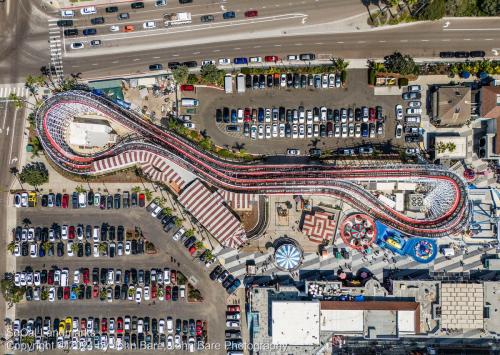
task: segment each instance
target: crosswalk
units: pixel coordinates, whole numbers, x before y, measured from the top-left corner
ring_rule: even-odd
[[[27,97],[29,96],[29,92],[27,88],[23,86],[19,85],[20,86],[0,86],[0,99],[4,99],[8,98],[11,93],[15,94],[19,97]]]
[[[55,69],[55,72],[58,77],[64,77],[63,68],[62,53],[63,49],[62,36],[62,30],[57,24],[58,19],[48,19],[49,31],[49,48],[50,52],[51,64]]]
[[[348,259],[337,259],[333,252],[333,246],[328,246],[328,256],[322,258],[316,253],[304,253],[303,260],[300,270],[300,278],[318,277],[318,271],[323,277],[335,272],[340,268],[354,274],[361,269],[367,269],[379,280],[384,279],[384,271],[398,269],[398,275],[404,275],[411,278],[427,275],[431,272],[445,272],[450,273],[465,272],[484,268],[480,257],[485,253],[495,253],[495,248],[485,249],[479,246],[469,246],[467,251],[459,251],[452,257],[438,256],[431,264],[421,264],[408,257],[404,257],[386,250],[378,249],[378,255],[374,254],[366,256],[352,250]],[[244,252],[227,248],[219,251],[216,255],[226,269],[236,277],[245,277],[247,260],[254,260],[257,268],[257,276],[276,275],[274,276],[289,275],[274,266],[272,254],[265,251],[259,252]],[[348,248],[341,242],[336,244],[337,248]]]

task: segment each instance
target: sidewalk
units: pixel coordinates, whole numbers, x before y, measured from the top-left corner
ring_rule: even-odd
[[[128,3],[138,1],[136,0],[44,0],[47,4],[58,9],[75,9],[83,7],[92,6],[97,6],[116,5],[124,3]],[[154,3],[154,0],[143,0],[141,1],[146,2]]]

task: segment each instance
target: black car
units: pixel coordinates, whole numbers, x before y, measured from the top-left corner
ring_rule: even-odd
[[[293,76],[293,87],[295,88],[299,88],[300,84],[300,75],[297,73],[296,72]]]
[[[100,271],[100,283],[103,285],[107,283],[107,276],[108,270],[105,268],[101,268]]]
[[[48,205],[48,196],[47,194],[43,194],[42,197],[41,201],[42,207],[47,207]]]
[[[58,242],[57,245],[56,252],[58,257],[60,257],[64,256],[64,243],[62,242]]]
[[[174,286],[172,289],[172,301],[177,301],[178,299],[178,295],[179,291],[178,286]]]
[[[134,2],[136,3],[132,3],[131,6],[132,9],[140,9],[144,8],[144,3],[142,2]]]
[[[382,107],[380,106],[376,106],[376,119],[379,121],[383,120],[383,114]]]
[[[110,243],[109,248],[109,256],[110,258],[114,258],[116,249],[116,247],[115,243]]]
[[[216,123],[221,123],[223,122],[223,118],[222,111],[221,109],[216,109]]]
[[[179,0],[180,5],[181,4],[185,4],[192,3],[192,0]]]
[[[131,197],[131,207],[136,207],[138,204],[138,196],[136,192],[132,192]]]
[[[259,87],[259,75],[254,75],[252,78],[252,85],[253,89],[258,89]]]
[[[469,53],[471,58],[484,57],[485,57],[485,52],[483,51],[472,51]]]
[[[121,289],[120,285],[116,285],[114,289],[114,298],[115,300],[119,300],[120,298]]]
[[[263,89],[264,87],[265,89],[266,83],[266,76],[264,74],[260,74],[259,77],[259,88]]]
[[[184,245],[186,248],[190,248],[196,241],[196,238],[193,236],[191,236],[191,237],[187,239],[184,243]]]
[[[107,209],[112,209],[113,207],[113,197],[112,195],[108,195],[107,198]]]
[[[86,285],[85,292],[85,298],[87,299],[91,299],[92,297],[92,286],[88,285],[87,287]]]
[[[126,300],[128,295],[128,288],[127,284],[123,284],[121,287],[121,291],[120,298],[122,300]]]
[[[57,26],[60,27],[69,27],[73,26],[73,20],[60,20],[58,21],[57,22]]]
[[[118,20],[125,20],[129,19],[130,15],[129,17],[129,13],[120,13],[118,16]]]
[[[92,281],[94,285],[98,284],[99,282],[99,268],[93,268],[92,273]]]
[[[307,86],[307,76],[305,75],[301,75],[300,80],[300,87],[303,88]]]
[[[111,226],[110,225],[108,234],[109,240],[114,241],[115,239],[115,234],[116,234],[115,232],[116,230],[114,226]]]
[[[87,197],[87,204],[89,205],[93,205],[94,201],[94,194],[92,190],[90,190],[89,192],[88,190]]]
[[[123,197],[123,207],[125,208],[129,208],[130,206],[130,201],[129,192],[127,191],[125,191]]]
[[[83,31],[83,35],[86,36],[95,35],[97,34],[97,30],[93,28],[88,28],[90,29],[84,29]]]
[[[180,64],[182,63],[176,62],[168,62],[167,66],[168,66],[169,69],[174,69],[182,65]]]
[[[305,53],[307,54],[300,54],[299,59],[300,57],[300,60],[306,61],[310,61],[315,60],[315,54],[309,53]]]
[[[230,122],[230,118],[229,114],[230,114],[229,108],[225,107],[223,109],[223,119],[224,123],[228,123]]]
[[[58,300],[62,300],[63,296],[63,288],[64,287],[61,286],[57,287],[57,298]]]
[[[78,29],[67,29],[63,31],[64,35],[65,36],[69,37],[78,36],[79,32]]]
[[[92,245],[88,242],[86,242],[85,245],[85,255],[86,257],[90,257],[92,253],[91,246]]]
[[[267,87],[273,87],[274,83],[273,76],[272,74],[268,74],[267,77]]]
[[[120,242],[124,241],[124,227],[121,225],[117,227],[117,240]]]
[[[408,143],[417,143],[421,141],[422,140],[422,136],[418,135],[406,135],[405,137],[405,141]]]
[[[200,21],[204,23],[213,22],[215,19],[216,18],[212,15],[204,15],[200,17]]]
[[[151,64],[153,65],[149,65],[149,69],[150,71],[154,71],[163,70],[163,68],[162,64]]]
[[[321,124],[320,127],[320,137],[326,137],[326,126],[323,124]]]
[[[83,257],[84,253],[84,247],[82,243],[78,243],[77,245],[78,245],[77,257]]]
[[[113,13],[118,12],[118,7],[116,6],[109,6],[111,7],[106,7],[105,9],[106,13]]]
[[[470,54],[468,53],[470,52],[464,51],[456,51],[454,54],[456,58],[468,58]]]
[[[245,84],[246,88],[252,88],[252,76],[250,74],[246,74],[245,79]]]
[[[105,20],[104,17],[99,17],[91,19],[91,23],[94,25],[97,25],[104,24]]]
[[[454,52],[446,51],[444,52],[440,52],[439,54],[440,58],[454,58],[455,55]]]
[[[209,276],[211,280],[217,280],[218,276],[223,272],[223,268],[219,265],[217,265],[212,271]]]
[[[78,194],[77,192],[73,192],[72,197],[72,207],[75,209],[79,208],[78,199]]]

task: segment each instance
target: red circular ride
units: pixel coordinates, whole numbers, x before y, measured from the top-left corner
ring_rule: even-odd
[[[372,245],[376,238],[376,226],[374,220],[365,214],[353,214],[346,217],[341,225],[340,232],[341,237],[345,244],[354,249],[361,251],[367,250]]]

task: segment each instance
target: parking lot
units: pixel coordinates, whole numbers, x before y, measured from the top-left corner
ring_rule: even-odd
[[[152,255],[141,254],[137,255],[125,255],[113,258],[107,256],[71,257],[66,254],[62,257],[50,256],[32,258],[28,257],[16,257],[17,271],[23,270],[28,266],[35,270],[58,268],[68,268],[70,272],[70,279],[73,280],[73,270],[87,267],[91,273],[93,268],[111,268],[124,270],[137,269],[167,268],[180,271],[200,291],[205,301],[198,303],[190,303],[184,298],[177,301],[143,300],[139,305],[134,301],[115,299],[110,302],[94,299],[71,300],[39,301],[23,302],[16,306],[16,318],[23,319],[49,316],[53,318],[65,319],[67,316],[113,318],[129,316],[148,317],[157,319],[170,317],[183,320],[191,319],[207,321],[207,342],[224,344],[226,291],[218,284],[209,279],[209,269],[190,256],[186,249],[179,243],[172,240],[172,232],[165,233],[160,222],[154,218],[143,208],[105,211],[105,214],[97,208],[75,209],[50,209],[37,207],[19,210],[17,224],[22,225],[25,218],[29,219],[32,226],[49,226],[53,223],[75,225],[79,224],[100,225],[105,222],[111,225],[123,225],[127,230],[140,227],[145,238],[154,243],[158,252]]]
[[[232,147],[242,147],[250,153],[271,154],[284,154],[288,148],[296,148],[305,153],[314,145],[322,149],[335,151],[339,148],[349,148],[370,145],[387,147],[387,141],[392,145],[401,147],[405,145],[404,138],[395,139],[395,105],[403,103],[400,95],[388,96],[375,96],[372,88],[367,85],[367,70],[349,70],[347,78],[347,85],[343,88],[316,88],[310,87],[300,88],[277,87],[261,89],[246,89],[245,93],[240,94],[236,93],[227,94],[222,91],[206,88],[198,88],[196,93],[186,93],[184,97],[193,96],[200,100],[200,106],[197,110],[197,114],[192,114],[192,120],[195,124],[197,130],[205,130],[217,145]],[[272,108],[281,106],[287,109],[296,109],[302,105],[306,110],[311,110],[315,107],[325,107],[332,110],[345,108],[346,110],[350,108],[354,111],[364,106],[369,107],[381,106],[383,118],[383,135],[376,134],[374,138],[367,137],[313,137],[300,139],[273,137],[266,139],[251,139],[243,136],[243,123],[239,132],[227,132],[224,124],[217,124],[215,118],[216,110],[225,107],[232,109],[247,108]]]

